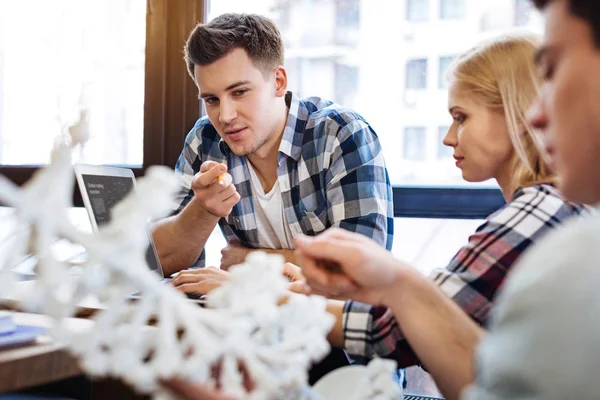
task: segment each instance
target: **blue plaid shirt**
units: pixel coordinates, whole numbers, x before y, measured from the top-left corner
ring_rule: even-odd
[[[300,234],[315,235],[330,227],[335,226],[366,235],[390,251],[393,237],[393,212],[392,191],[379,139],[368,123],[358,114],[329,101],[314,97],[300,100],[289,91],[286,96],[289,112],[278,154],[278,176],[285,216],[291,232],[294,237]],[[181,211],[194,196],[191,186],[192,177],[199,172],[201,164],[209,160],[227,164],[235,186],[241,198],[227,217],[220,219],[219,224],[228,242],[238,242],[250,248],[261,248],[258,238],[248,165],[246,157],[234,155],[205,116],[199,119],[186,138],[185,146],[176,165],[176,171],[184,176],[184,185],[177,199],[176,213]],[[204,254],[194,266],[204,266]]]

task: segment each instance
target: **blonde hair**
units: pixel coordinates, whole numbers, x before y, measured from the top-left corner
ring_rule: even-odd
[[[475,96],[490,110],[504,113],[507,123],[509,135],[515,151],[513,182],[513,190],[538,183],[555,181],[555,177],[544,162],[541,143],[537,131],[527,122],[526,113],[539,94],[542,79],[534,63],[534,54],[540,43],[540,38],[526,33],[496,38],[480,44],[457,58],[449,68],[448,77],[460,92]]]

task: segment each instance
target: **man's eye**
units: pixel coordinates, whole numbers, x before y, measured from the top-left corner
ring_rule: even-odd
[[[213,104],[219,100],[215,97],[211,97],[206,99],[205,100],[206,104],[210,105]]]
[[[236,96],[240,96],[246,93],[247,91],[247,89],[239,89],[241,90],[237,90],[232,93]]]

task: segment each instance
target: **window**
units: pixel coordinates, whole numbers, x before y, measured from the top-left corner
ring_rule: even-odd
[[[426,89],[427,85],[427,59],[416,59],[414,60],[408,60],[406,67],[406,76],[405,87],[408,89]]]
[[[423,127],[407,127],[404,131],[404,136],[403,157],[408,160],[417,161],[421,161],[425,160],[426,156],[426,129]]]
[[[445,199],[454,199],[443,208],[445,215],[465,215],[464,210],[454,214],[461,202],[476,194],[490,196],[482,200],[482,207],[489,211],[490,199],[497,197],[497,189],[482,189],[492,187],[490,182],[482,183],[478,189],[472,190],[476,185],[464,181],[450,156],[450,150],[441,144],[441,130],[452,122],[448,113],[445,73],[453,57],[492,35],[505,34],[515,27],[513,0],[489,0],[477,2],[477,7],[468,9],[465,0],[407,0],[403,1],[329,0],[294,1],[290,0],[264,0],[257,2],[242,0],[210,0],[207,20],[226,12],[252,12],[275,18],[284,39],[288,87],[300,96],[318,96],[333,100],[358,112],[374,127],[382,143],[394,192],[396,210],[403,215],[426,215],[434,211],[431,207]],[[542,33],[542,26],[528,24],[532,31]],[[431,20],[434,13],[444,19],[443,23]],[[472,200],[465,206],[471,209],[480,200]],[[422,201],[426,196],[432,196],[433,201]],[[481,31],[485,21],[487,31]],[[417,194],[415,186],[423,188]]]
[[[360,11],[360,0],[335,0],[336,9],[335,10],[335,31],[336,44],[340,45],[353,46],[357,44],[359,37]]]
[[[0,2],[0,50],[2,62],[0,69],[0,96],[2,100],[0,110],[0,163],[4,165],[46,164],[54,140],[67,125],[77,120],[79,108],[89,113],[88,124],[90,139],[83,151],[84,162],[93,163],[124,164],[141,166],[143,162],[144,85],[146,12],[146,2],[134,0],[108,0],[104,1],[56,2],[35,1],[36,12],[31,12],[32,3],[14,0]]]
[[[455,57],[456,56],[441,56],[439,59],[439,71],[438,80],[440,89],[448,89],[448,82],[447,75],[448,69]]]
[[[455,19],[464,17],[465,11],[465,0],[440,0],[440,19]]]
[[[438,146],[437,157],[439,159],[453,159],[453,148],[443,144],[443,140],[449,130],[449,126],[439,126],[438,129],[438,133],[437,142]]]
[[[530,0],[515,0],[515,9],[514,20],[516,26],[524,26],[529,24],[533,11],[533,7]]]
[[[1,0],[0,5],[0,154],[0,173],[19,185],[25,182],[39,166],[47,163],[53,138],[61,129],[61,125],[77,118],[79,107],[89,111],[89,127],[92,137],[84,152],[84,162],[104,164],[128,164],[138,176],[148,166],[158,164],[174,167],[186,134],[199,116],[199,103],[195,86],[189,77],[181,57],[181,47],[196,22],[204,18],[202,1],[186,2],[126,0],[82,1],[63,0],[43,1]],[[24,71],[32,74],[23,78]]]
[[[407,0],[406,5],[406,19],[409,21],[426,21],[429,17],[429,0]]]
[[[350,108],[354,108],[355,101],[355,97],[358,87],[359,71],[357,67],[343,64],[336,64],[335,69],[335,97],[338,102]]]
[[[359,0],[336,0],[336,26],[344,28],[359,28],[360,12],[360,4]]]

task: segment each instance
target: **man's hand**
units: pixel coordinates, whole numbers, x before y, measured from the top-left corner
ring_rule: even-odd
[[[332,228],[315,237],[301,236],[296,239],[296,250],[301,259],[302,271],[311,292],[320,294],[326,297],[348,298],[375,305],[384,304],[389,294],[394,292],[399,281],[401,271],[409,267],[396,260],[390,252],[379,246],[372,240],[360,234],[350,232],[337,228]]]
[[[222,255],[221,260],[221,269],[226,271],[232,266],[242,263],[250,251],[255,250],[246,247],[238,243],[230,243],[220,251]]]
[[[282,272],[284,276],[290,280],[290,284],[287,289],[292,292],[302,294],[306,294],[308,290],[305,278],[302,272],[301,268],[291,263],[287,262],[285,264]]]
[[[229,215],[232,209],[240,201],[240,196],[232,182],[232,177],[227,171],[227,165],[217,163],[213,161],[206,161],[201,165],[200,172],[195,175],[192,181],[191,187],[194,192],[195,197],[203,208],[215,216],[222,217]]]
[[[225,282],[229,280],[228,273],[212,266],[200,269],[186,270],[181,271],[170,283],[178,290],[186,293],[195,292],[201,294],[207,294],[214,289],[221,286]]]

